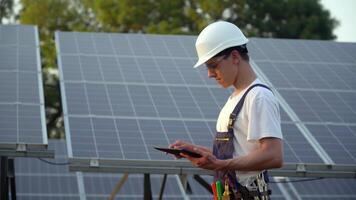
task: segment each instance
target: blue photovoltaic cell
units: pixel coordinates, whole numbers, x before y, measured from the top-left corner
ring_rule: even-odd
[[[348,143],[344,137],[345,133],[349,135],[349,141],[353,141],[356,135],[348,133],[356,126],[356,112],[355,108],[356,96],[356,62],[354,54],[356,47],[356,43],[341,43],[326,41],[289,40],[281,39],[261,39],[255,38],[251,40],[250,49],[251,55],[257,66],[267,77],[297,115],[300,121],[304,124],[335,163],[340,163],[355,164],[356,162],[354,155],[356,145]],[[336,126],[339,131],[333,131]],[[282,111],[282,121],[284,115]]]
[[[174,36],[131,34],[80,33],[58,32],[56,36],[61,80],[61,86],[66,122],[67,137],[71,140],[70,149],[74,158],[130,159],[159,160],[168,160],[172,158],[153,149],[152,146],[165,146],[177,139],[181,139],[210,147],[215,130],[215,120],[231,90],[223,90],[217,86],[214,80],[208,79],[206,69],[193,70],[192,65],[196,62],[194,45],[195,37],[189,36]],[[285,162],[297,163],[324,163],[297,126],[299,122],[305,126],[335,163],[355,164],[355,94],[356,60],[353,53],[356,49],[355,44],[317,41],[261,39],[253,38],[248,46],[253,61],[287,102],[300,121],[292,121],[290,114],[281,108],[282,129],[284,134]],[[303,198],[312,198],[310,192],[302,193]],[[283,199],[283,194],[279,191],[274,197]],[[196,196],[192,199],[204,199],[205,197]],[[330,192],[331,196],[337,194]],[[299,185],[295,184],[299,191]]]
[[[302,199],[341,199],[339,198],[346,199],[355,199],[356,195],[355,184],[356,186],[356,181],[353,179],[320,179],[322,180],[317,180],[306,182],[298,182],[293,184],[297,191],[299,195]]]
[[[127,159],[164,160],[172,158],[155,150],[152,146],[166,146],[177,139],[181,139],[201,145],[211,146],[213,136],[215,132],[215,121],[231,90],[223,90],[216,85],[215,80],[207,79],[207,71],[203,69],[193,70],[192,66],[195,61],[194,37],[188,36],[168,36],[125,34],[79,33],[57,32],[57,39],[58,56],[60,61],[59,66],[61,73],[61,88],[63,92],[64,114],[68,117],[67,130],[67,137],[71,138],[71,146],[73,157],[95,157],[109,159]],[[286,148],[285,154],[287,162],[321,162],[321,160],[296,127],[283,109],[281,109],[281,118],[284,123],[282,131],[287,132],[285,144]],[[275,78],[280,79],[284,75],[280,75]]]
[[[353,164],[356,162],[356,134],[355,130],[352,130],[349,126],[333,125],[307,125],[308,129],[310,129],[315,137],[318,141],[323,147],[326,151],[333,159],[336,163],[340,163]]]
[[[41,144],[46,145],[47,141],[47,136],[44,115],[44,101],[42,83],[42,76],[39,57],[39,45],[37,31],[36,27],[32,26],[18,25],[0,25],[0,138],[1,144],[16,144],[20,143],[27,144]]]
[[[38,199],[43,200],[48,199],[52,200],[61,199],[80,200],[76,174],[68,171],[68,166],[64,165],[53,165],[43,162],[36,158],[15,158],[16,191],[17,199],[23,200],[32,199]],[[49,160],[50,162],[59,163],[68,163],[64,140],[49,140],[49,146],[48,148],[55,151],[55,160]]]
[[[282,129],[284,140],[284,162],[289,163],[322,163],[322,161],[315,151],[301,134],[299,129],[293,124],[282,123]]]

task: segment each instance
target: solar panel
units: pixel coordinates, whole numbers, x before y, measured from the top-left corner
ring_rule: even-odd
[[[292,120],[296,120],[308,130],[330,159],[329,163],[346,164],[356,164],[356,159],[355,155],[356,147],[356,133],[354,128],[356,125],[356,112],[355,108],[356,96],[356,92],[355,88],[356,82],[356,63],[354,55],[356,48],[356,43],[342,43],[322,41],[291,40],[279,39],[263,39],[253,38],[250,44],[252,57],[257,67],[275,87],[291,108],[297,117]]]
[[[68,171],[68,167],[65,165],[53,165],[43,162],[36,158],[17,158],[15,161],[16,190],[17,199],[49,199],[53,200],[60,199],[64,199],[79,200],[80,198],[76,173]],[[49,160],[50,162],[59,163],[67,163],[67,154],[64,140],[49,140],[48,148],[55,151],[55,160]]]
[[[15,163],[16,185],[17,199],[67,199],[79,199],[83,200],[88,199],[108,199],[115,186],[122,176],[122,174],[81,173],[69,172],[67,165],[55,165],[46,163],[35,158],[16,158]],[[143,175],[130,174],[127,180],[114,199],[143,199]],[[68,163],[66,148],[64,140],[49,140],[49,149],[56,151],[56,160],[46,160],[54,163]],[[178,185],[177,179],[173,176],[168,176],[163,195],[164,199],[182,199],[183,197]],[[162,175],[151,175],[152,194],[154,198],[158,198],[162,179]],[[202,197],[207,198],[211,196],[205,189],[201,188],[197,191],[193,190],[191,197]],[[196,185],[192,184],[193,189],[197,188]],[[84,186],[79,190],[79,185]],[[194,183],[194,179],[189,182]]]
[[[17,199],[49,199],[53,200],[58,199],[79,199],[83,200],[88,199],[108,199],[115,186],[122,176],[122,174],[100,173],[86,173],[70,172],[67,165],[53,165],[43,162],[36,158],[16,158],[15,163],[16,185]],[[288,188],[291,183],[302,199],[334,198],[339,197],[352,199],[355,195],[355,191],[353,188],[355,184],[355,180],[347,179],[324,179],[318,180],[289,183],[271,183],[272,195],[272,199],[287,199],[285,195],[279,188],[278,184]],[[134,174],[130,174],[127,180],[116,196],[116,199],[143,199],[143,175]],[[65,140],[49,140],[48,149],[56,151],[55,160],[46,160],[54,163],[67,163],[68,161]],[[168,176],[163,196],[163,199],[180,199],[184,198],[178,184],[178,180],[174,175]],[[192,193],[188,195],[190,199],[206,199],[211,198],[211,194],[191,177],[188,178]],[[151,182],[153,198],[158,198],[163,175],[151,175]],[[211,176],[201,176],[209,183],[213,180]],[[79,185],[84,186],[79,190]],[[272,180],[273,181],[281,182],[279,180]],[[291,180],[296,182],[296,179]]]
[[[107,199],[115,186],[122,176],[122,174],[98,173],[84,173],[80,176],[74,172],[69,172],[67,165],[51,165],[34,158],[16,158],[15,165],[17,199],[68,199]],[[356,181],[349,179],[325,179],[323,180],[316,180],[309,182],[291,183],[295,188],[303,199],[334,198],[338,197],[351,198],[355,195],[354,186]],[[143,195],[143,175],[130,174],[127,180],[117,195],[115,199],[142,199]],[[183,197],[178,184],[177,179],[173,176],[168,176],[167,182],[163,196],[164,199],[182,199]],[[49,140],[49,149],[56,151],[56,160],[47,160],[56,163],[64,163],[68,162],[66,149],[64,140]],[[212,198],[209,192],[189,176],[188,180],[191,186],[192,194],[187,195],[192,199],[203,199]],[[151,179],[152,193],[154,198],[158,198],[162,177],[161,175],[152,175]],[[273,191],[272,196],[273,199],[287,199],[274,182],[270,185]],[[206,181],[211,182],[212,176],[202,176]],[[78,187],[78,181],[84,186],[80,194]]]
[[[0,156],[24,156],[24,152],[33,149],[46,149],[47,143],[47,135],[45,121],[44,102],[42,80],[42,76],[40,64],[39,43],[37,29],[35,26],[16,25],[0,25]],[[36,155],[36,151],[25,155],[25,156]],[[38,152],[37,155],[44,155],[44,152]]]
[[[302,200],[303,199],[336,199],[340,198],[345,199],[355,199],[356,193],[355,187],[356,183],[354,179],[320,179],[322,180],[317,180],[309,182],[301,182],[293,183],[293,184]]]
[[[222,102],[216,98],[211,98],[213,94],[227,96],[227,92],[221,91],[209,81],[204,78],[203,72],[191,71],[192,59],[189,52],[183,47],[182,40],[189,37],[129,35],[121,34],[68,33],[63,32],[57,32],[57,45],[61,75],[61,88],[63,96],[67,138],[70,138],[70,157],[77,158],[87,157],[105,159],[114,159],[171,160],[173,159],[152,148],[154,146],[166,146],[177,139],[185,139],[191,142],[211,146],[213,123],[217,115]],[[189,133],[195,131],[195,135]]]
[[[166,146],[176,140],[181,139],[194,143],[212,147],[212,141],[215,130],[215,122],[220,109],[223,105],[231,91],[219,88],[214,81],[206,78],[207,72],[203,69],[193,70],[192,66],[195,60],[194,37],[190,36],[177,36],[91,33],[57,32],[56,37],[57,50],[61,77],[61,88],[64,110],[66,133],[68,142],[69,157],[76,161],[84,159],[89,168],[89,163],[86,159],[99,159],[101,164],[106,160],[132,160],[149,161],[164,160],[173,162],[179,167],[181,163],[155,150],[152,146]],[[286,112],[282,110],[282,118],[285,135],[285,157],[288,162],[323,162],[299,130]]]

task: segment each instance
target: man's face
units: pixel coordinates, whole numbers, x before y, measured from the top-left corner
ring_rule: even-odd
[[[212,58],[205,63],[208,71],[208,77],[211,78],[215,78],[215,79],[219,85],[220,85],[224,88],[226,88],[232,85],[233,85],[236,80],[237,70],[237,68],[233,66],[231,52],[230,54]]]

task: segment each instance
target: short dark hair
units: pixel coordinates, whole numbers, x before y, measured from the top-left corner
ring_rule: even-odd
[[[249,61],[249,59],[248,50],[246,44],[243,45],[230,47],[225,49],[214,56],[212,57],[217,57],[229,55],[233,50],[237,50],[240,54],[240,55],[244,60]]]

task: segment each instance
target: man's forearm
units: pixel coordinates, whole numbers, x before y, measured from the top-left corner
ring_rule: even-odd
[[[227,170],[250,171],[258,171],[266,169],[277,168],[281,167],[283,162],[283,157],[282,146],[281,141],[276,141],[276,140],[271,142],[271,143],[267,145],[265,144],[261,144],[261,147],[255,151],[245,156],[238,157],[221,161],[218,168],[222,170]]]

